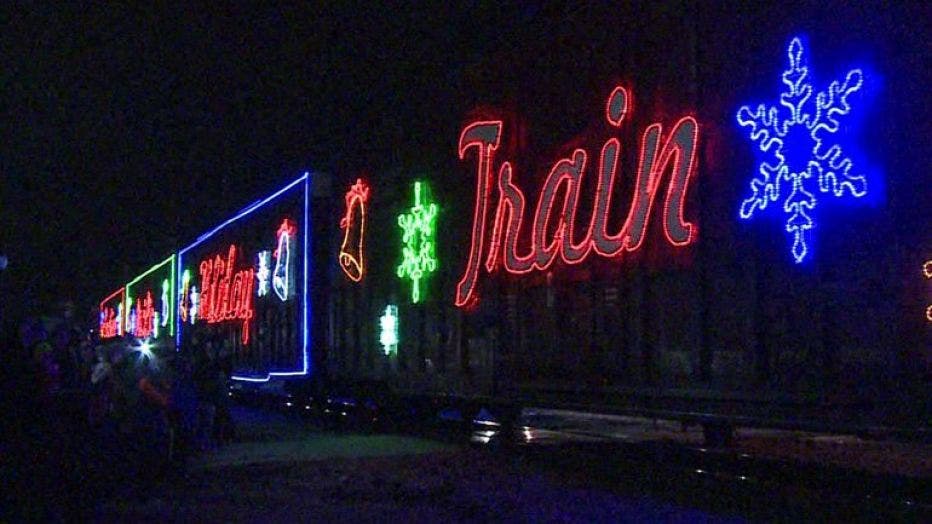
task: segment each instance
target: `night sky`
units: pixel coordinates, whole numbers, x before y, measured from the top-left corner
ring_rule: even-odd
[[[538,10],[499,6],[396,10],[338,1],[339,7],[271,8],[253,11],[230,6],[208,12],[181,7],[159,11],[124,7],[36,4],[10,14],[4,30],[3,90],[4,129],[0,253],[7,253],[11,264],[3,276],[4,297],[26,297],[18,305],[46,311],[63,300],[73,300],[84,312],[95,307],[100,298],[238,209],[308,169],[336,173],[387,166],[427,145],[454,150],[456,135],[445,128],[458,125],[461,115],[436,115],[449,98],[461,67],[467,66],[517,24],[532,22]]]
[[[637,79],[639,96],[662,108],[666,91],[685,71],[663,57],[677,31],[666,21],[693,17],[703,37],[703,74],[718,84],[704,87],[700,114],[721,127],[708,126],[708,144],[724,137],[703,177],[729,214],[743,189],[748,150],[729,122],[734,107],[750,92],[771,93],[777,48],[798,31],[847,42],[860,57],[868,47],[885,86],[874,128],[887,157],[876,156],[887,171],[887,214],[876,214],[878,232],[904,228],[917,231],[892,248],[920,257],[914,245],[928,227],[928,173],[923,171],[929,138],[928,102],[921,102],[929,73],[928,9],[921,2],[900,5],[809,2],[762,5],[681,2],[684,7],[651,4],[654,16],[645,22],[645,5],[547,6],[542,8],[475,2],[463,6],[393,9],[374,3],[337,2],[335,7],[217,8],[210,12],[181,6],[159,10],[112,6],[32,4],[3,13],[0,90],[3,133],[0,143],[0,253],[8,254],[11,266],[0,274],[0,299],[18,311],[47,311],[66,299],[75,302],[91,321],[101,298],[235,212],[307,170],[330,173],[343,182],[362,172],[384,177],[401,166],[414,172],[425,158],[455,163],[458,133],[472,108],[490,102],[500,85],[522,100],[521,115],[536,110],[533,135],[546,146],[564,143],[591,122],[611,80],[605,71]],[[518,64],[494,58],[507,47]],[[705,202],[703,212],[720,212]],[[868,239],[882,243],[886,232]]]

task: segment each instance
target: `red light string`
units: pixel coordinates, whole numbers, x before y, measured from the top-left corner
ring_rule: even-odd
[[[136,316],[136,320],[133,334],[138,338],[147,338],[152,335],[154,327],[155,313],[153,300],[151,290],[148,290],[144,296],[140,298],[135,306]]]
[[[648,126],[642,136],[634,193],[624,225],[618,234],[610,234],[606,231],[621,145],[617,138],[608,138],[601,150],[593,212],[585,235],[579,240],[573,238],[581,184],[587,161],[587,152],[577,148],[570,157],[558,160],[548,174],[538,195],[530,234],[529,253],[519,255],[517,246],[523,220],[526,197],[512,179],[512,164],[506,161],[500,166],[497,184],[498,196],[485,265],[487,273],[493,273],[501,260],[508,273],[523,274],[534,270],[547,271],[558,257],[566,264],[574,265],[585,261],[592,250],[604,257],[617,257],[624,251],[635,252],[643,243],[651,210],[664,174],[669,173],[662,218],[665,237],[670,244],[678,247],[690,244],[696,237],[697,227],[684,219],[684,208],[688,186],[695,171],[698,137],[698,124],[692,116],[679,118],[663,141],[663,126],[659,122]],[[471,149],[477,149],[477,187],[469,259],[456,291],[455,304],[464,308],[474,302],[482,251],[485,245],[486,217],[489,205],[493,156],[500,143],[502,128],[502,121],[482,121],[468,125],[461,134],[459,144],[460,160]],[[611,126],[619,128],[630,111],[630,95],[619,85],[610,95],[606,104],[606,118]],[[551,219],[557,220],[552,235],[548,237]]]
[[[360,282],[364,275],[364,241],[366,214],[366,209],[365,205],[368,199],[370,188],[360,178],[355,183],[345,195],[346,211],[340,222],[340,228],[345,230],[338,258],[342,270],[353,282]],[[357,241],[353,252],[347,251],[357,223],[358,227]],[[358,220],[353,219],[358,215]]]
[[[234,264],[237,250],[235,245],[230,245],[225,262],[219,254],[212,259],[208,257],[200,263],[201,287],[198,317],[209,323],[217,323],[231,321],[242,321],[242,333],[241,340],[244,345],[249,343],[250,335],[250,320],[254,317],[253,298],[253,290],[255,274],[254,268],[242,269],[234,272]]]
[[[106,307],[101,310],[100,331],[100,338],[111,338],[119,335],[119,327],[118,325],[119,319],[114,308],[110,307]]]

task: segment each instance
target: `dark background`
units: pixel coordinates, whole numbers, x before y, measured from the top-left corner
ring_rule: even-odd
[[[529,171],[544,169],[566,143],[599,118],[598,109],[614,80],[633,81],[637,100],[650,101],[641,120],[672,117],[698,105],[712,161],[699,166],[706,194],[725,209],[742,196],[753,157],[734,150],[751,147],[728,120],[737,104],[772,100],[789,37],[801,33],[809,35],[816,85],[826,82],[841,70],[819,70],[825,64],[851,65],[852,57],[869,59],[884,81],[882,139],[898,141],[877,161],[884,166],[888,213],[874,232],[879,239],[894,230],[911,229],[891,247],[912,254],[893,257],[901,275],[928,249],[928,105],[925,101],[929,67],[928,8],[923,4],[780,2],[772,5],[708,2],[583,6],[467,3],[457,7],[389,8],[375,4],[342,2],[337,6],[196,9],[187,7],[145,8],[89,4],[18,4],[5,7],[2,62],[3,119],[0,251],[10,256],[10,267],[2,274],[3,300],[25,310],[45,309],[70,299],[89,312],[103,296],[244,206],[308,169],[329,172],[349,183],[361,170],[388,179],[403,168],[417,175],[421,165],[455,166],[458,131],[477,106],[489,105],[525,118],[533,152],[546,152]],[[782,264],[788,263],[784,239],[773,224],[761,219],[755,229],[738,231],[740,242],[765,229]],[[672,63],[664,50],[684,47],[683,23],[696,26],[696,56],[679,54]],[[695,92],[663,89],[700,66]],[[462,209],[470,209],[472,164],[462,166]],[[726,231],[703,229],[702,244],[733,236],[738,225],[726,225]],[[727,246],[730,256],[758,244],[741,243]],[[467,220],[455,202],[446,213]],[[460,231],[450,242],[465,246]],[[717,212],[707,201],[701,213]],[[921,283],[902,285],[919,292]]]
[[[87,312],[105,295],[245,205],[307,170],[335,172],[382,168],[419,155],[424,148],[454,152],[455,132],[436,132],[435,117],[455,128],[461,115],[449,112],[450,86],[463,64],[475,60],[515,24],[532,21],[538,9],[491,5],[389,9],[376,2],[338,2],[328,8],[309,3],[296,7],[198,9],[178,6],[164,9],[95,4],[28,3],[5,6],[1,81],[3,119],[0,251],[11,258],[4,276],[5,295],[30,309],[45,309],[71,299]]]

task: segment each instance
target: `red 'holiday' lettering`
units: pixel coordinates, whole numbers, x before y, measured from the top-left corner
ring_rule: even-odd
[[[121,288],[114,292],[102,301],[99,306],[100,316],[100,338],[108,338],[122,336],[123,322],[124,313],[122,309],[122,304],[125,292],[125,288]],[[119,297],[116,307],[108,306],[116,297]]]
[[[146,295],[140,298],[136,308],[136,322],[133,334],[138,338],[146,338],[152,335],[154,327],[154,306],[151,291],[147,291]]]
[[[236,258],[236,246],[230,245],[226,261],[218,254],[213,259],[209,258],[201,262],[199,269],[201,277],[201,291],[198,316],[209,323],[216,323],[233,320],[242,320],[243,324],[241,340],[244,345],[249,343],[249,324],[254,315],[253,298],[254,269],[250,268],[234,272],[234,262]]]
[[[106,307],[101,311],[100,332],[100,338],[109,338],[117,336],[119,333],[119,319],[113,307]]]
[[[587,151],[577,148],[570,157],[558,160],[551,169],[538,196],[531,226],[529,250],[521,254],[517,251],[527,199],[512,179],[512,164],[506,161],[499,167],[496,187],[498,196],[489,241],[485,241],[489,196],[493,190],[492,179],[493,157],[499,146],[503,125],[502,121],[483,121],[472,123],[463,129],[459,142],[459,155],[462,160],[469,149],[476,149],[477,165],[477,188],[469,259],[463,276],[457,286],[455,301],[456,306],[467,306],[474,300],[483,249],[488,249],[485,264],[486,272],[493,273],[501,263],[507,272],[517,274],[547,270],[558,257],[570,265],[584,261],[592,251],[604,257],[617,257],[624,251],[635,251],[642,245],[648,224],[648,219],[664,173],[670,171],[663,211],[663,225],[666,238],[674,246],[683,246],[693,242],[697,232],[695,225],[684,220],[683,209],[689,182],[694,171],[699,125],[692,116],[685,116],[675,123],[664,141],[662,124],[656,122],[646,128],[642,137],[634,192],[625,222],[617,233],[608,232],[608,219],[621,145],[617,138],[611,138],[603,145],[597,167],[598,175],[593,214],[582,238],[574,238],[579,193],[588,160]],[[629,108],[629,95],[623,87],[616,87],[608,98],[605,116],[611,126],[620,128]]]

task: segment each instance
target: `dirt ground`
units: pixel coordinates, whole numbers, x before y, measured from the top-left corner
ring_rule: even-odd
[[[138,522],[195,521],[226,522],[668,522],[717,522],[740,521],[643,497],[624,496],[557,475],[485,449],[399,435],[370,435],[321,431],[311,425],[279,416],[240,410],[241,442],[196,457],[184,477],[162,483],[143,497],[115,497],[101,506],[97,520]]]
[[[144,522],[187,521],[242,522],[276,521],[283,522],[617,522],[718,522],[737,521],[650,500],[625,498],[607,491],[562,485],[551,477],[517,465],[505,465],[483,450],[448,449],[419,454],[357,458],[337,458],[291,462],[254,463],[247,465],[210,467],[194,471],[183,481],[168,487],[144,501],[119,500],[105,506],[100,517],[105,520]]]
[[[906,442],[891,440],[870,440],[851,435],[828,435],[802,431],[741,428],[736,430],[730,451],[737,455],[744,454],[754,457],[841,468],[869,474],[902,476],[915,478],[932,477],[932,445],[921,442]],[[613,439],[629,442],[669,442],[696,448],[704,447],[703,429],[697,425],[684,428],[677,422],[611,415],[599,415],[559,410],[538,409],[533,412],[527,423],[535,427],[559,425],[561,431],[576,434],[607,436]]]
[[[732,448],[704,449],[698,429],[636,419],[538,411],[529,421],[553,429],[519,428],[516,447],[489,444],[494,427],[474,431],[471,438],[440,432],[423,433],[430,436],[323,428],[321,421],[270,409],[235,408],[239,439],[234,443],[195,455],[182,475],[166,478],[128,496],[116,492],[101,502],[93,516],[100,521],[143,522],[203,521],[212,522],[439,522],[728,522],[749,519],[808,520],[911,520],[930,511],[922,486],[928,475],[928,458],[921,453],[922,445],[872,441],[792,432],[740,430]],[[896,473],[891,477],[874,477],[881,472]]]

